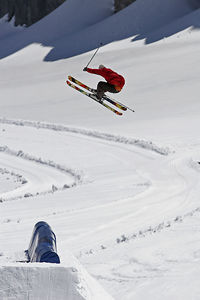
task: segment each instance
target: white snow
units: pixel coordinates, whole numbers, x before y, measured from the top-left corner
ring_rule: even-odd
[[[200,225],[200,207],[199,203],[200,187],[200,140],[198,132],[200,125],[199,79],[200,75],[199,59],[200,47],[200,9],[194,10],[194,0],[138,0],[117,14],[112,14],[114,1],[68,0],[51,14],[29,28],[15,29],[11,36],[4,25],[11,26],[2,19],[0,25],[0,88],[1,92],[0,115],[0,299],[76,299],[103,299],[144,300],[199,299],[200,253],[199,233]],[[126,84],[121,93],[113,96],[119,101],[134,109],[135,113],[127,111],[120,117],[68,86],[65,82],[69,74],[94,88],[101,78],[81,71],[101,42],[105,43],[89,66],[96,67],[102,63],[125,76]],[[46,221],[56,233],[58,251],[61,261],[60,265],[20,263],[28,246],[34,224],[39,221]]]
[[[108,295],[101,287],[82,267],[71,254],[68,253],[68,258],[69,260],[67,266],[63,265],[62,266],[53,264],[44,263],[22,264],[18,263],[18,264],[11,263],[0,267],[0,287],[1,285],[0,295],[1,299],[23,299],[21,300],[30,299],[71,299],[75,300],[92,299],[100,300],[101,299],[112,300],[113,298]]]

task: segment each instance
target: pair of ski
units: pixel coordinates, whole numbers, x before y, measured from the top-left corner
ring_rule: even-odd
[[[100,101],[96,96],[96,91],[93,89],[82,83],[76,79],[71,76],[68,76],[68,79],[70,79],[66,81],[69,86],[80,92],[89,97],[95,101],[102,105],[113,112],[118,115],[122,115],[122,112],[119,111],[115,109],[103,101],[106,101],[110,103],[120,109],[124,111],[125,111],[128,109],[133,112],[135,111],[131,109],[123,104],[112,99],[105,95],[104,95],[102,99]],[[80,89],[77,85],[78,85],[83,88],[86,90]],[[76,86],[73,83],[77,84]],[[86,91],[90,91],[88,92]]]

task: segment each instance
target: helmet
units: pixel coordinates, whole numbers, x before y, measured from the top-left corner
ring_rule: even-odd
[[[105,68],[105,66],[101,64],[99,65],[99,69]]]

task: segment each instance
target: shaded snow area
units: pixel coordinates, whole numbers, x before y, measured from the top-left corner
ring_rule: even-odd
[[[0,20],[0,88],[1,92],[0,111],[0,300],[26,299],[48,300],[100,300],[104,299],[129,300],[198,300],[200,293],[199,281],[200,273],[200,140],[198,132],[200,125],[199,79],[200,75],[199,57],[200,49],[200,9],[198,0],[138,0],[119,12],[113,15],[113,0],[68,0],[48,16],[28,28],[16,28],[4,18]],[[96,68],[101,63],[125,76],[126,85],[121,92],[111,96],[136,111],[123,111],[123,116],[119,116],[66,85],[67,76],[71,75],[94,89],[101,78],[82,71],[102,41],[103,45],[89,66]],[[55,231],[60,264],[38,263],[26,263],[25,251],[28,247],[34,225],[40,221],[47,222]]]
[[[20,32],[24,30],[24,28],[20,26],[16,27],[14,26],[14,22],[13,18],[9,23],[8,21],[8,17],[7,15],[5,16],[4,17],[0,19],[0,29],[1,27],[0,36],[1,41],[3,38],[7,38],[16,33]]]

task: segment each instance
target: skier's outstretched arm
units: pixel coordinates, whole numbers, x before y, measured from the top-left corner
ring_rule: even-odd
[[[102,73],[102,69],[94,69],[85,67],[83,70],[83,71],[87,71],[89,73],[100,75],[102,76],[103,72]]]

